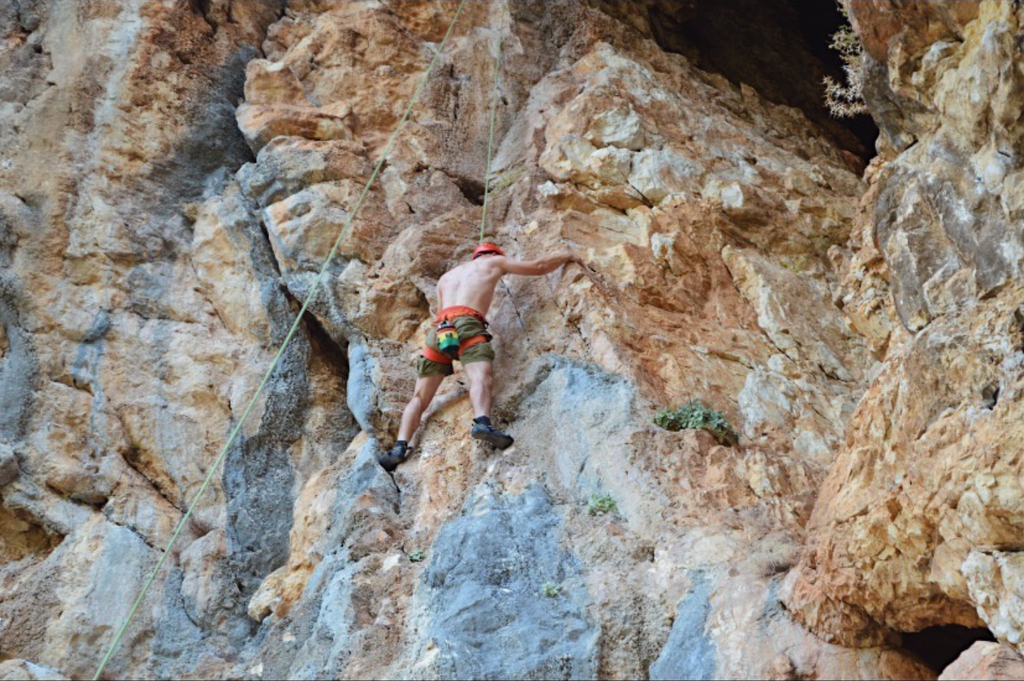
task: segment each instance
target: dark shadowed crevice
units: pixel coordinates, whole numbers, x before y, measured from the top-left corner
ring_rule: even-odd
[[[998,403],[1001,390],[998,382],[992,382],[983,387],[982,392],[982,403],[985,409],[993,409]]]
[[[211,7],[211,0],[189,0],[192,10],[198,14],[200,14],[215,32],[218,27],[216,22],[212,19],[210,11]]]
[[[183,131],[167,154],[161,158],[154,158],[145,173],[139,175],[130,186],[140,198],[149,197],[150,207],[157,215],[167,212],[178,215],[182,204],[199,200],[218,191],[218,177],[230,175],[244,164],[255,161],[255,157],[238,127],[235,116],[238,105],[244,98],[245,73],[249,61],[263,56],[261,46],[272,24],[280,18],[287,4],[286,0],[262,0],[252,3],[244,23],[251,26],[256,22],[260,35],[256,40],[246,41],[227,24],[220,33],[214,17],[223,15],[211,0],[189,0],[182,5],[188,9],[179,23],[191,12],[214,29],[211,34],[198,38],[189,30],[176,30],[175,26],[160,26],[152,38],[155,47],[177,60],[170,68],[190,84],[175,115],[180,119]],[[134,77],[161,80],[163,73],[148,66]],[[232,23],[230,7],[227,7],[227,23]],[[233,48],[225,50],[224,43],[233,43]],[[161,216],[158,220],[163,225],[167,220]]]
[[[466,199],[473,205],[482,206],[483,202],[485,188],[483,183],[469,178],[461,177],[453,177],[452,180]]]
[[[977,641],[996,641],[993,635],[987,628],[970,628],[958,625],[946,625],[927,628],[919,632],[902,634],[904,649],[916,656],[937,673],[941,672]]]
[[[849,119],[834,119],[825,107],[823,79],[826,75],[843,81],[841,58],[829,46],[832,35],[846,22],[832,0],[805,3],[798,0],[779,0],[769,3],[758,0],[662,0],[649,6],[649,18],[654,39],[667,51],[683,54],[703,70],[721,74],[734,83],[747,83],[770,101],[798,108],[827,134],[837,146],[854,154],[865,162],[874,156],[878,129],[871,117],[864,115]]]
[[[303,324],[309,338],[313,354],[324,358],[331,370],[340,381],[347,381],[349,370],[347,343],[345,348],[330,335],[317,318],[312,314],[308,312],[303,315]]]
[[[237,644],[255,630],[255,625],[246,614],[247,603],[266,576],[286,562],[289,554],[289,535],[294,522],[296,472],[291,457],[292,446],[301,438],[311,401],[309,366],[311,348],[306,337],[299,335],[289,345],[267,383],[263,411],[255,433],[235,442],[224,464],[222,478],[227,501],[227,522],[225,527],[228,543],[227,568],[238,582],[237,598],[226,608],[224,630],[229,630]]]
[[[35,518],[25,511],[10,509],[0,505],[0,565],[10,564],[30,557],[36,561],[41,560],[50,554],[63,539],[63,536],[49,531]]]

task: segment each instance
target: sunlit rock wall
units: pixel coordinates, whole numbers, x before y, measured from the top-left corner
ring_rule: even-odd
[[[1013,249],[999,252],[996,271],[968,275],[989,251],[979,239],[924,292],[898,266],[909,257],[897,206],[948,194],[939,180],[900,179],[898,154],[914,153],[893,113],[883,157],[868,169],[804,114],[663,49],[651,20],[665,4],[470,0],[397,145],[352,226],[320,294],[109,666],[110,677],[260,678],[679,677],[921,678],[936,675],[886,635],[857,634],[830,612],[853,613],[864,631],[913,626],[885,615],[894,599],[876,598],[870,569],[845,582],[810,561],[834,536],[831,506],[854,494],[872,513],[891,512],[881,489],[844,476],[871,446],[878,461],[912,461],[887,454],[924,426],[929,451],[950,461],[920,468],[958,496],[976,473],[956,465],[976,392],[988,410],[1013,410],[1010,350],[1019,346]],[[0,10],[0,263],[0,653],[2,674],[89,676],[247,403],[455,13],[455,2],[22,2]],[[496,419],[518,439],[515,448],[497,454],[469,440],[470,407],[462,374],[445,381],[408,462],[391,478],[373,460],[394,436],[441,273],[470,255],[479,230],[494,53],[502,47],[495,162],[487,234],[523,259],[570,247],[591,264],[500,286],[490,317],[496,340]],[[1014,533],[1008,471],[983,489],[1003,502],[995,514],[979,490],[950,532],[959,538],[935,587],[915,574],[899,598],[942,593],[959,623],[978,623],[974,605],[990,608],[994,633],[1013,630],[1011,545],[985,548],[965,529],[975,517]],[[723,411],[741,434],[738,447],[721,446],[706,432],[668,433],[650,423],[655,410],[698,398]],[[1016,19],[991,5],[975,15],[951,15],[980,46],[992,25]],[[954,125],[937,104],[909,135]],[[921,523],[940,523],[931,498],[903,506]],[[1014,431],[978,428],[972,438],[1010,448]],[[612,496],[616,512],[591,516],[586,503],[594,493]],[[920,537],[908,514],[905,534],[892,535],[900,557]],[[967,145],[941,171],[967,177]],[[874,438],[871,410],[899,424]],[[782,587],[803,549],[813,508],[812,547]],[[988,233],[998,233],[996,199],[978,199],[992,214]]]
[[[864,93],[883,134],[859,221],[864,223],[861,254],[847,277],[846,299],[855,307],[893,307],[883,367],[848,422],[846,439],[820,493],[810,525],[810,546],[787,582],[785,600],[799,619],[824,638],[847,645],[875,645],[900,633],[953,624],[988,629],[1000,641],[1021,650],[1022,632],[1020,547],[1024,529],[1020,424],[1024,353],[1024,288],[1021,284],[1021,192],[1024,84],[1019,36],[1022,16],[1016,4],[1003,2],[921,3],[850,2],[851,17],[865,44],[869,68]],[[883,265],[888,286],[871,273]]]

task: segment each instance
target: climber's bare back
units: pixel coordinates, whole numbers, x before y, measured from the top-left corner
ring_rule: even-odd
[[[507,258],[503,256],[487,256],[458,266],[444,274],[438,282],[437,289],[440,309],[456,306],[464,306],[472,308],[485,316],[493,300],[495,288],[505,270],[502,266]]]
[[[483,255],[472,261],[458,266],[443,275],[438,282],[438,298],[441,309],[456,306],[467,306],[486,316],[493,299],[494,292],[498,282],[504,274],[528,276],[541,276],[552,272],[559,267],[569,262],[584,263],[579,257],[569,252],[560,252],[534,260],[526,261],[513,260],[501,255]]]

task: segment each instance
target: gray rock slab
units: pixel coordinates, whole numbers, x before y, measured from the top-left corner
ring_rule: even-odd
[[[533,486],[519,496],[498,496],[485,488],[466,504],[463,515],[443,528],[430,552],[432,557],[416,596],[420,632],[413,635],[422,642],[412,677],[493,679],[504,678],[595,678],[597,671],[598,626],[585,612],[589,602],[578,561],[559,546],[562,518],[541,486]],[[556,596],[542,594],[544,583],[561,588]]]
[[[313,679],[340,678],[350,656],[359,652],[351,643],[356,615],[352,599],[353,590],[361,569],[349,546],[354,538],[396,516],[399,508],[398,491],[391,479],[376,462],[373,442],[368,442],[361,450],[352,466],[339,470],[336,484],[338,491],[330,511],[332,521],[321,545],[333,548],[316,567],[306,585],[301,598],[283,621],[272,616],[265,620],[249,648],[248,661],[235,670],[240,676],[257,662],[263,665],[263,678]],[[366,507],[364,503],[369,495],[380,505]],[[291,635],[284,641],[285,631]]]
[[[711,608],[709,599],[712,589],[712,580],[706,572],[696,571],[691,574],[694,588],[678,603],[676,616],[668,641],[655,663],[651,666],[649,678],[653,680],[670,679],[716,679],[716,647],[706,633],[706,624]]]

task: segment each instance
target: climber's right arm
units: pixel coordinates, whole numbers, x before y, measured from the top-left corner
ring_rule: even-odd
[[[528,261],[516,261],[503,257],[495,259],[503,273],[528,276],[541,276],[552,272],[561,266],[569,262],[574,262],[582,264],[582,260],[577,256],[568,252],[563,252],[546,257]]]

